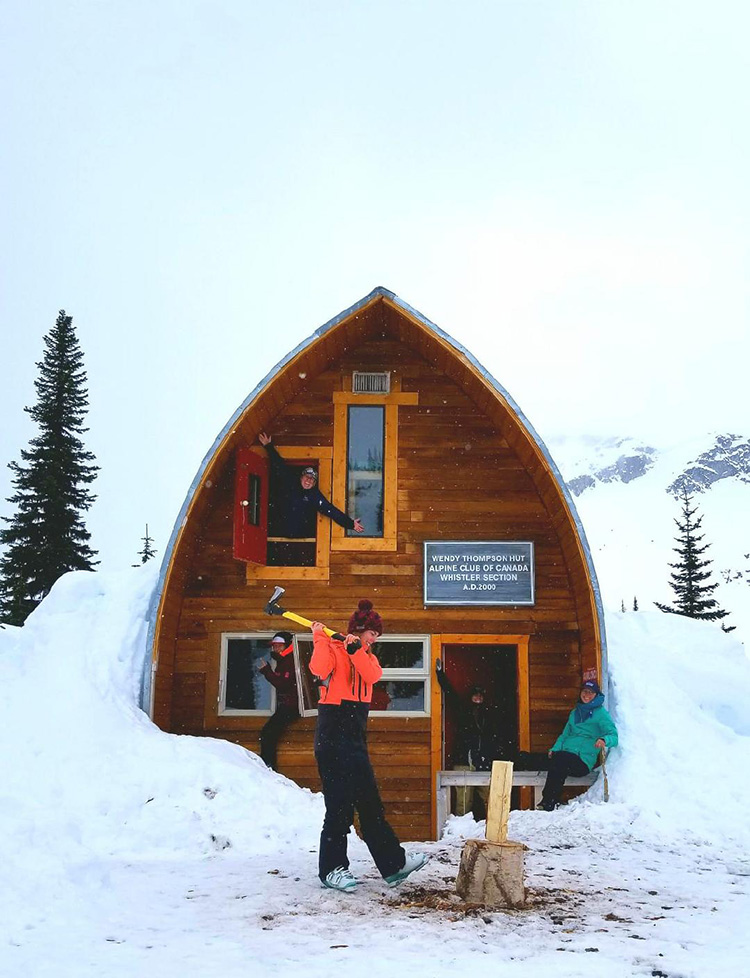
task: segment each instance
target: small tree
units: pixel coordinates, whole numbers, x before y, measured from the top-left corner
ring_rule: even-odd
[[[676,594],[672,607],[655,602],[656,606],[664,612],[684,615],[692,618],[716,621],[728,616],[728,612],[720,608],[717,601],[711,596],[719,585],[715,583],[709,583],[712,574],[708,569],[713,561],[701,558],[711,545],[707,544],[700,545],[705,536],[698,533],[702,523],[703,516],[695,517],[698,507],[691,507],[692,498],[684,487],[681,492],[682,508],[682,520],[675,519],[679,532],[675,538],[677,545],[673,548],[678,557],[676,562],[669,565],[673,570],[670,585]]]
[[[141,559],[139,564],[144,564],[154,557],[158,551],[152,547],[153,539],[149,536],[148,525],[146,523],[145,531],[145,535],[142,539],[143,547],[138,553],[138,555]],[[134,567],[139,565],[135,563]]]
[[[638,611],[639,609],[637,598],[637,597],[634,596],[633,601],[633,611]]]
[[[44,338],[45,350],[35,385],[38,397],[35,406],[25,408],[39,427],[39,435],[31,439],[28,450],[21,450],[22,463],[10,462],[16,492],[7,500],[17,508],[14,516],[2,518],[8,526],[0,530],[0,543],[6,546],[0,562],[0,619],[19,626],[66,571],[94,569],[96,552],[89,547],[90,536],[80,514],[89,509],[95,498],[85,487],[95,480],[98,470],[91,452],[85,451],[79,436],[89,429],[82,427],[88,404],[83,358],[71,317],[61,310],[54,327]]]

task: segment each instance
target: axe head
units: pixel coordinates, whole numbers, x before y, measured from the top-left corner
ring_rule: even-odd
[[[264,608],[264,612],[269,615],[283,615],[285,610],[277,604],[278,599],[285,593],[285,588],[280,586],[276,586],[271,598]]]

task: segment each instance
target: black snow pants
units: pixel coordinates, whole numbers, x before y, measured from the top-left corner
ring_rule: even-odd
[[[340,867],[348,868],[347,839],[356,809],[363,838],[381,875],[387,877],[399,871],[405,865],[405,853],[386,818],[367,750],[366,727],[369,709],[366,703],[344,702],[340,705],[319,705],[315,739],[315,755],[321,779],[326,808],[319,849],[319,875],[322,882],[333,869]]]
[[[578,755],[567,751],[555,751],[549,761],[549,769],[542,795],[542,807],[551,810],[559,803],[565,780],[568,776],[581,777],[589,773],[589,768]]]
[[[279,704],[276,710],[263,727],[260,734],[260,756],[269,768],[277,771],[277,746],[281,735],[288,725],[300,715],[297,708]]]

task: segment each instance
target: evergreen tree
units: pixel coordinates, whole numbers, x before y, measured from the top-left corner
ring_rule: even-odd
[[[634,597],[633,602],[633,611],[638,611],[639,609],[637,598],[638,597]]]
[[[14,515],[3,519],[8,525],[0,530],[0,542],[5,548],[0,564],[0,620],[20,625],[63,573],[72,570],[91,570],[96,563],[81,513],[89,509],[95,498],[86,488],[97,476],[93,453],[86,451],[79,436],[88,430],[82,426],[89,405],[83,359],[71,317],[61,310],[54,327],[44,338],[45,349],[35,384],[37,403],[25,409],[40,428],[38,436],[31,439],[27,450],[21,450],[22,463],[10,462],[15,493],[7,500],[17,508]]]
[[[141,559],[139,563],[144,564],[154,557],[157,552],[153,547],[153,538],[149,537],[148,524],[146,524],[145,535],[142,539],[143,545],[142,549],[137,553]],[[136,564],[134,567],[140,565]]]
[[[624,599],[621,599],[621,612],[626,612],[626,608],[625,606]]]
[[[673,548],[678,557],[678,561],[669,565],[673,569],[670,584],[676,595],[672,607],[655,602],[656,606],[664,612],[679,614],[693,618],[716,621],[728,616],[728,612],[720,608],[717,601],[711,596],[719,583],[709,583],[712,574],[708,569],[712,561],[701,558],[711,545],[701,543],[705,536],[698,533],[703,517],[694,518],[698,507],[691,507],[692,498],[684,486],[681,493],[682,507],[682,520],[675,519],[679,532],[675,538],[677,545]]]

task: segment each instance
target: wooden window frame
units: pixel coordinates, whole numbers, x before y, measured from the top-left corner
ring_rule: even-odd
[[[515,645],[517,649],[518,742],[520,751],[530,751],[530,712],[529,651],[530,635],[466,634],[444,633],[431,635],[432,658],[431,669],[435,669],[435,661],[442,656],[442,646],[447,645]],[[442,692],[439,683],[435,682],[432,686],[431,737],[431,830],[433,839],[437,837],[437,806],[435,793],[438,773],[442,768],[442,729],[443,725]],[[521,788],[524,804],[528,805],[528,799],[523,794],[531,789]]]
[[[328,581],[330,574],[330,528],[337,525],[319,512],[316,519],[316,562],[314,566],[289,566],[246,564],[246,583],[262,580],[305,580]],[[318,488],[330,500],[332,481],[331,464],[334,450],[329,446],[301,446],[277,445],[276,449],[282,458],[295,462],[316,461],[318,469]],[[258,453],[266,450],[254,448]]]
[[[368,537],[361,535],[347,538],[345,529],[337,524],[331,526],[331,549],[337,551],[377,552],[397,550],[398,458],[398,409],[401,404],[418,405],[418,393],[397,391],[387,395],[358,394],[350,391],[342,391],[333,393],[334,413],[333,465],[333,504],[346,513],[348,410],[349,406],[381,406],[385,407],[384,456],[383,537]]]
[[[233,639],[246,640],[251,639],[268,642],[270,647],[270,640],[276,632],[268,631],[254,632],[220,632],[220,647],[218,689],[216,703],[216,717],[221,718],[246,717],[271,717],[276,711],[276,690],[270,682],[271,692],[271,704],[269,710],[245,710],[226,708],[225,702],[226,680],[226,675],[228,663],[228,642]],[[268,657],[270,661],[271,656],[269,647]]]

